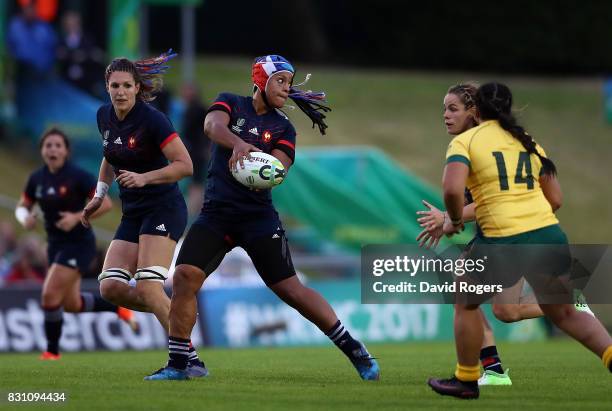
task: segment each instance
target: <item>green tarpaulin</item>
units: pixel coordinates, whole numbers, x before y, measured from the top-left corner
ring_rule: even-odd
[[[416,211],[423,209],[421,200],[425,199],[438,207],[443,208],[440,191],[407,171],[379,150],[372,148],[323,148],[319,149],[301,149],[284,183],[273,190],[274,203],[280,212],[316,229],[322,238],[357,250],[364,244],[387,243],[413,243],[421,229],[415,219]],[[470,232],[452,238],[457,242],[467,242],[472,237]]]

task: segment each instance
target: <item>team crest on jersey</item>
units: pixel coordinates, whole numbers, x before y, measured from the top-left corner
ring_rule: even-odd
[[[60,186],[59,190],[59,194],[60,196],[64,196],[67,192],[67,187],[63,185],[61,186]]]
[[[263,132],[262,137],[264,143],[268,143],[270,142],[272,138],[272,133],[269,131],[267,130]]]
[[[128,140],[128,148],[132,149],[135,148],[136,144],[136,140],[135,136],[130,136]]]
[[[42,196],[42,184],[41,186],[40,184],[36,186],[35,193],[35,198],[40,199]]]
[[[103,134],[103,138],[105,141],[106,143],[107,138],[108,140],[109,134],[109,130],[105,130]]]
[[[246,120],[243,118],[238,118],[236,125],[239,127],[242,127],[245,123]]]

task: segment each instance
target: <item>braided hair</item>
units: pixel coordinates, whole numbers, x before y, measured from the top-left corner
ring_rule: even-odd
[[[331,111],[331,108],[326,105],[326,96],[324,92],[314,92],[310,90],[304,91],[298,87],[306,84],[310,78],[310,74],[308,74],[303,82],[295,86],[291,85],[288,97],[308,116],[313,123],[313,128],[317,125],[321,134],[325,136],[325,131],[328,127],[323,120],[327,117],[324,113]],[[294,75],[296,71],[288,60],[281,56],[277,55],[266,55],[255,58],[252,68],[252,78],[254,86],[254,90],[259,89],[265,104],[269,106],[266,95],[267,84],[270,78],[275,74],[279,72],[288,72]]]
[[[473,83],[459,83],[452,86],[447,90],[447,94],[453,94],[457,96],[464,105],[466,110],[475,107],[476,96],[478,89],[478,85]]]
[[[108,65],[105,71],[105,80],[107,84],[110,77],[113,72],[120,71],[130,73],[133,77],[136,84],[140,84],[140,89],[137,96],[143,101],[148,102],[152,101],[157,97],[155,96],[163,87],[163,80],[162,76],[170,66],[166,65],[169,60],[177,56],[171,49],[166,52],[156,57],[135,61],[133,62],[125,57],[116,58]]]
[[[557,171],[555,164],[549,159],[541,155],[536,148],[536,144],[532,137],[517,122],[511,111],[512,107],[512,95],[510,90],[506,85],[495,82],[482,85],[478,90],[476,97],[476,106],[482,120],[497,120],[502,128],[510,133],[515,138],[519,140],[528,153],[537,155],[542,163],[542,173],[553,176],[556,175]]]
[[[303,91],[297,87],[306,83],[310,77],[310,73],[306,77],[305,81],[294,87],[295,86],[290,87],[289,97],[310,119],[313,122],[312,129],[317,125],[321,134],[325,136],[325,131],[328,127],[324,121],[326,117],[325,113],[331,111],[330,107],[325,105],[326,101],[326,96],[324,92]]]

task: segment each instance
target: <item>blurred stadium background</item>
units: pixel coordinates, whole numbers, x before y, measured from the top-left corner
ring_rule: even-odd
[[[441,206],[440,185],[444,152],[449,140],[442,123],[442,100],[448,87],[456,82],[502,80],[513,88],[521,121],[556,162],[565,196],[559,218],[573,243],[610,244],[612,209],[610,142],[612,132],[612,2],[565,0],[537,2],[519,0],[499,6],[480,0],[464,4],[449,0],[416,3],[399,1],[354,2],[346,0],[249,1],[197,0],[5,0],[0,5],[0,352],[37,352],[45,347],[38,297],[45,269],[44,232],[24,233],[14,221],[13,210],[29,173],[41,163],[36,141],[43,129],[55,124],[66,130],[74,143],[73,160],[97,175],[102,149],[94,115],[105,99],[103,69],[114,56],[145,57],[173,48],[180,54],[165,79],[167,88],[156,102],[181,132],[192,119],[186,114],[195,90],[204,107],[221,91],[250,94],[250,67],[253,56],[271,53],[283,54],[297,66],[296,80],[312,72],[311,88],[326,91],[331,107],[328,135],[320,136],[302,116],[288,112],[298,131],[298,157],[289,179],[273,193],[287,228],[296,265],[306,281],[329,299],[346,325],[358,336],[371,343],[443,341],[452,352],[452,306],[360,305],[359,246],[370,243],[412,242],[419,230],[413,218],[422,198]],[[263,287],[247,258],[237,250],[226,260],[201,293],[199,322],[193,336],[194,344],[215,347],[304,346],[328,344],[326,338]],[[138,314],[143,326],[136,335],[108,313],[68,315],[61,348],[66,351],[164,349],[167,337],[151,316]],[[498,339],[510,341],[544,340],[555,334],[542,319],[506,325],[493,321]],[[120,216],[118,201],[113,211],[95,222],[102,257]],[[15,25],[29,5],[35,8],[39,34],[26,41]],[[593,311],[611,328],[612,313],[604,306],[595,306]],[[83,284],[96,290],[100,259]],[[183,182],[186,197],[191,188]]]

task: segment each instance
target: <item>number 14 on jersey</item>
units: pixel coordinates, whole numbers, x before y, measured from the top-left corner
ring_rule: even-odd
[[[530,159],[530,154],[526,152],[520,152],[519,155],[515,173],[514,182],[516,184],[526,184],[526,189],[534,189],[534,178],[532,174],[532,167]],[[504,191],[509,189],[507,169],[503,153],[499,151],[492,152],[492,154],[495,158],[497,166],[500,186],[500,190]]]

